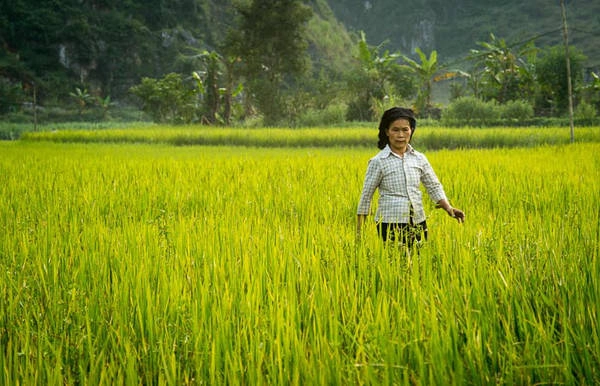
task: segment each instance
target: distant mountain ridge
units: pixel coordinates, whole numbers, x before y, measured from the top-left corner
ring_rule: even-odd
[[[370,44],[375,45],[388,41],[386,48],[392,51],[399,50],[405,54],[412,54],[417,46],[426,51],[437,50],[441,61],[456,60],[467,55],[470,49],[478,48],[477,42],[489,41],[490,32],[512,44],[534,39],[537,47],[562,44],[562,20],[560,2],[543,0],[507,0],[500,2],[489,0],[329,0],[328,2],[335,15],[351,32],[364,31]],[[567,4],[567,21],[569,33],[569,43],[582,51],[588,58],[586,67],[600,69],[600,0],[569,0]]]

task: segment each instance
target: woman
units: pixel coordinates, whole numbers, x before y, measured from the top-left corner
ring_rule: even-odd
[[[375,216],[378,233],[384,242],[397,241],[410,247],[416,242],[427,238],[427,226],[420,185],[422,183],[431,199],[461,224],[464,220],[465,216],[462,210],[451,207],[441,184],[426,157],[412,148],[409,142],[416,129],[416,121],[412,109],[394,107],[384,112],[379,125],[379,139],[378,146],[381,151],[373,158],[369,162],[357,211],[357,235],[360,236],[365,221],[370,212],[371,203],[375,190],[379,189],[379,198],[377,212]]]

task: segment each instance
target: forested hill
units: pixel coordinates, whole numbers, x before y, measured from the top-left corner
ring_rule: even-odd
[[[130,87],[140,81],[141,77],[159,77],[170,72],[187,74],[196,69],[194,59],[204,52],[222,50],[225,37],[236,21],[232,0],[180,0],[176,1],[148,0],[1,0],[0,5],[0,78],[27,84],[37,83],[42,93],[46,91],[64,95],[73,90],[73,80],[95,89],[101,89],[103,95],[123,96]],[[353,42],[343,25],[338,22],[325,0],[312,0],[305,3],[315,12],[308,25],[309,48],[316,64],[316,72],[323,66],[333,71],[347,64]]]
[[[489,40],[490,33],[513,44],[534,38],[537,46],[562,44],[562,18],[559,0],[507,0],[503,1],[487,0],[330,0],[329,3],[337,17],[351,31],[365,30],[370,44],[378,44],[385,41],[389,42],[386,47],[408,53],[413,52],[415,47],[419,47],[425,51],[436,49],[442,60],[464,57],[471,48],[477,48],[477,42]],[[596,68],[600,67],[600,0],[566,0],[570,43],[580,49],[588,58],[587,67]]]
[[[234,0],[1,0],[0,5],[0,86],[11,91],[15,84],[38,85],[40,98],[58,98],[70,95],[76,85],[88,87],[101,95],[122,96],[143,77],[160,77],[170,72],[189,75],[195,68],[193,59],[203,52],[222,50],[227,31],[235,26]],[[368,44],[377,45],[386,42],[384,48],[412,56],[417,46],[425,51],[438,50],[440,62],[461,61],[481,41],[488,41],[490,33],[511,43],[535,38],[538,46],[562,44],[560,1],[534,0],[507,0],[501,3],[494,0],[304,0],[313,12],[307,28],[313,74],[326,74],[330,77],[342,72],[353,57],[359,31],[365,31]],[[571,0],[567,2],[571,42],[588,57],[586,67],[596,69],[600,66],[600,0]]]

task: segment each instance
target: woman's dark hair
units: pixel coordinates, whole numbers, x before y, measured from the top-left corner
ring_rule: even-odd
[[[413,110],[408,108],[397,107],[393,107],[385,111],[381,118],[379,126],[379,135],[378,148],[383,149],[389,143],[389,139],[386,134],[386,131],[393,122],[399,119],[403,118],[408,120],[410,124],[411,130],[411,139],[416,129],[416,121]]]

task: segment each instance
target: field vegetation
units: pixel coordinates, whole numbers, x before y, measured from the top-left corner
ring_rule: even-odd
[[[319,127],[290,129],[282,128],[231,128],[196,126],[139,125],[108,130],[90,125],[64,127],[54,131],[52,124],[41,131],[23,133],[22,138],[28,141],[72,142],[89,143],[133,143],[168,144],[180,146],[191,145],[229,145],[259,147],[335,147],[344,146],[373,148],[376,144],[377,124],[372,124],[359,126]],[[501,147],[535,147],[541,145],[569,144],[570,140],[570,130],[564,127],[520,128],[497,127],[493,128],[449,128],[436,126],[418,127],[414,140],[414,145],[422,149],[490,148]],[[600,142],[600,133],[599,127],[577,127],[575,136],[576,142]]]
[[[419,127],[415,136],[428,148],[427,136],[467,143],[483,133],[502,137],[490,149],[432,150],[427,153],[454,204],[466,211],[467,220],[462,226],[428,203],[431,239],[416,253],[381,247],[373,226],[360,241],[355,240],[355,210],[367,162],[376,150],[372,140],[374,129],[339,129],[310,131],[240,130],[234,135],[226,130],[146,129],[128,131],[132,138],[157,138],[127,142],[125,132],[108,130],[27,134],[24,140],[0,143],[0,384],[592,384],[600,382],[600,338],[598,334],[600,215],[600,143],[596,129],[579,129],[577,139],[589,134],[589,139],[568,145],[568,133],[543,128],[541,142],[520,147],[505,146],[509,132],[495,129],[437,131]],[[239,139],[236,146],[171,146],[175,144],[207,144],[220,134]],[[526,143],[532,131],[516,129],[510,133]],[[317,138],[306,142],[284,142],[298,135]],[[324,147],[331,136],[339,146]],[[193,138],[179,143],[174,138]]]

